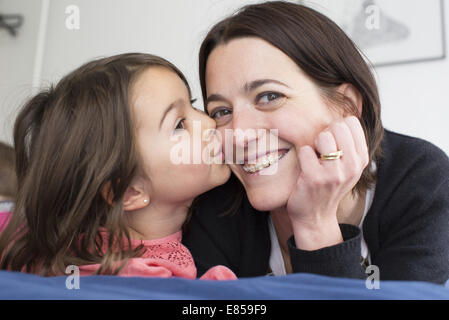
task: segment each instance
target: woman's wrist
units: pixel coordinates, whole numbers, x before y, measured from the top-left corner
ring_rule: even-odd
[[[295,244],[297,249],[308,251],[312,251],[331,246],[344,242],[338,221],[335,216],[334,218],[323,220],[316,220],[312,222],[298,221],[292,221],[292,224]]]

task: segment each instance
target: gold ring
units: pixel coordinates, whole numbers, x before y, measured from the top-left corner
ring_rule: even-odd
[[[343,154],[343,151],[339,150],[338,151],[326,154],[321,155],[320,158],[322,160],[326,160],[324,161],[331,160],[336,160],[341,158]]]

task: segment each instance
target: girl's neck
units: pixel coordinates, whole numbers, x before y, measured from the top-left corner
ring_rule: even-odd
[[[4,202],[11,201],[13,200],[11,198],[0,195],[0,201]]]
[[[146,207],[137,211],[124,213],[128,224],[131,238],[138,240],[152,240],[166,237],[175,233],[181,230],[182,226],[186,219],[189,207],[189,204],[182,204],[172,205],[155,203],[151,203]]]

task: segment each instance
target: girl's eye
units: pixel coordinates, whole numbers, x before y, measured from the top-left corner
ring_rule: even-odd
[[[282,97],[283,97],[283,95],[278,93],[273,92],[269,92],[267,93],[263,93],[259,95],[257,99],[258,103],[266,104],[274,101]]]
[[[232,114],[231,110],[227,109],[217,109],[213,111],[210,116],[211,118],[216,120],[225,116]]]
[[[181,130],[185,129],[185,118],[183,118],[179,120],[175,128],[175,132],[177,130]]]

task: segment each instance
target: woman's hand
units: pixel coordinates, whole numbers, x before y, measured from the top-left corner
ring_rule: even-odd
[[[290,196],[287,205],[287,211],[292,224],[297,248],[304,250],[315,250],[337,244],[343,241],[337,218],[337,209],[340,202],[352,189],[359,180],[364,169],[368,165],[369,159],[368,150],[363,130],[357,117],[351,116],[332,124],[317,136],[313,146],[304,146],[297,150],[301,171],[297,183]],[[321,160],[319,155],[331,153],[340,150],[344,153],[340,159],[332,160]]]

